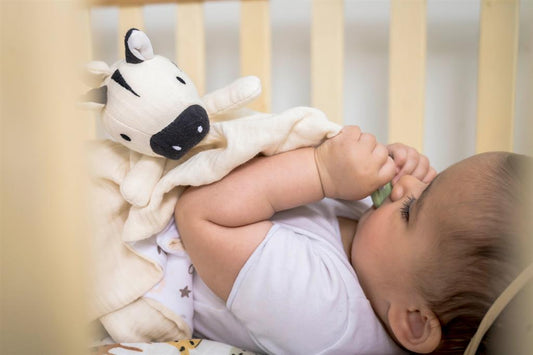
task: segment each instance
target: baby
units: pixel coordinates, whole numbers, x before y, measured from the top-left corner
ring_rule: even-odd
[[[195,303],[195,330],[203,336],[259,352],[278,354],[392,354],[407,350],[418,353],[463,351],[489,306],[521,269],[513,263],[517,223],[513,223],[518,209],[520,178],[518,166],[527,158],[512,153],[489,153],[477,155],[452,166],[437,176],[426,158],[410,148],[399,144],[384,146],[354,125],[315,148],[304,148],[269,157],[259,157],[241,166],[216,183],[186,190],[178,201],[175,214],[178,230],[199,276],[194,279]],[[379,208],[368,208],[366,197],[389,180],[393,182],[392,194]]]

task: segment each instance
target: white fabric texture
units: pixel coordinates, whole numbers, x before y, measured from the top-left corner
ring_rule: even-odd
[[[278,213],[271,219],[274,223],[264,240],[253,253],[238,275],[226,304],[214,295],[196,274],[194,282],[195,327],[199,334],[220,341],[228,342],[253,351],[272,354],[392,354],[403,353],[388,335],[373,311],[359,284],[357,277],[343,249],[338,223],[337,216],[357,219],[369,205],[369,201],[349,203],[325,199],[320,202]]]

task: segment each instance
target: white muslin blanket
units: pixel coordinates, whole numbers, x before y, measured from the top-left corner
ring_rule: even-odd
[[[221,179],[233,169],[259,154],[271,155],[305,146],[313,146],[338,133],[341,127],[327,119],[321,111],[305,107],[297,107],[278,114],[255,113],[248,116],[226,121],[212,123],[208,136],[185,157],[178,161],[155,158],[144,160],[142,156],[115,142],[104,140],[91,142],[89,146],[89,167],[91,174],[90,196],[92,216],[92,257],[91,262],[92,280],[90,300],[90,319],[99,319],[116,342],[138,341],[161,341],[182,339],[192,336],[192,330],[189,322],[155,297],[145,297],[164,278],[165,260],[141,251],[133,245],[141,245],[167,228],[172,218],[176,202],[184,187],[208,184]],[[149,203],[142,205],[131,204],[122,196],[126,179],[129,191],[133,189],[149,195]],[[181,289],[182,293],[188,294],[188,289]],[[135,169],[135,176],[130,174]]]

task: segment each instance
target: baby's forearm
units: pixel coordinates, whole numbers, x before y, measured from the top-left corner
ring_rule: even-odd
[[[192,213],[199,213],[194,218],[201,218],[225,227],[237,227],[269,219],[276,212],[319,200],[323,197],[323,191],[314,158],[314,148],[303,148],[269,157],[258,157],[236,169],[223,179],[210,185],[190,189],[183,194],[178,203],[178,208],[188,209]]]

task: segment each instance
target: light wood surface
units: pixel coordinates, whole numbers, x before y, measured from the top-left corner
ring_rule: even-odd
[[[84,18],[76,7],[77,1],[4,1],[0,2],[0,79],[1,87],[0,128],[0,160],[1,164],[0,185],[0,282],[0,354],[84,354],[88,352],[85,333],[87,325],[84,297],[88,278],[83,266],[88,248],[89,235],[86,226],[83,194],[87,186],[83,151],[86,117],[76,109],[75,101],[83,89],[79,79],[79,67],[87,60],[85,56],[87,47],[80,29]]]
[[[426,0],[391,0],[389,52],[389,142],[401,142],[413,146],[419,151],[423,151],[424,120],[425,81],[426,59]]]
[[[477,137],[476,152],[482,152],[492,150],[500,150],[513,151],[513,139],[516,75],[518,43],[519,0],[483,0],[481,9],[479,55],[478,85],[477,122]]]
[[[90,11],[86,11],[81,8],[79,17],[81,21],[80,24],[80,30],[81,38],[80,45],[81,55],[88,61],[93,59],[92,35],[91,30],[91,16]],[[94,139],[96,136],[97,128],[96,119],[92,117],[86,117],[89,118],[79,123],[86,125],[82,130],[85,135],[84,140]],[[93,88],[87,87],[83,88],[88,91]]]
[[[241,0],[240,50],[241,70],[241,76],[254,75],[260,78],[262,85],[262,95],[249,106],[256,110],[264,112],[270,111],[271,105],[271,34],[269,0]]]
[[[125,56],[124,38],[127,31],[131,28],[136,28],[140,30],[144,30],[143,6],[138,6],[119,6],[119,15],[118,38],[118,58],[124,58]]]
[[[313,0],[312,7],[311,40],[311,105],[320,109],[325,112],[329,119],[341,124],[343,123],[343,87],[344,65],[344,4],[343,0]]]
[[[122,6],[145,5],[156,4],[171,3],[192,3],[212,1],[225,1],[223,0],[86,0],[87,5],[92,6]]]
[[[178,66],[186,72],[193,81],[202,96],[205,92],[205,40],[204,17],[204,6],[202,1],[192,2],[180,3],[177,10],[176,31],[176,48],[177,52],[176,56]]]

